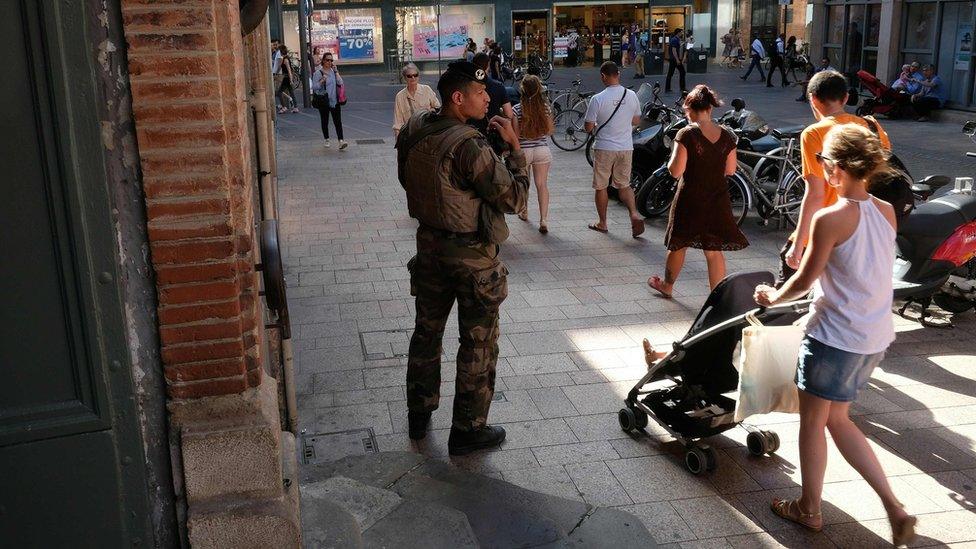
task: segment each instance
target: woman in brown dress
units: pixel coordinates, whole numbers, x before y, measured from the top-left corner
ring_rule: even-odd
[[[665,240],[668,251],[664,279],[654,276],[648,279],[649,286],[665,298],[670,298],[676,281],[684,262],[687,248],[703,249],[707,264],[710,288],[714,288],[725,276],[726,268],[723,251],[739,250],[748,246],[748,241],[738,227],[733,215],[727,180],[736,170],[736,148],[734,135],[712,121],[712,108],[722,106],[713,91],[705,85],[698,85],[686,96],[684,107],[690,125],[678,132],[668,167],[671,175],[679,180],[677,192],[671,207]]]

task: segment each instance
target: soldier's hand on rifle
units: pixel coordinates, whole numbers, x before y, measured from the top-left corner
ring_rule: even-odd
[[[496,115],[491,118],[489,122],[489,128],[497,132],[506,143],[509,144],[512,150],[516,151],[520,150],[518,138],[513,127],[511,120],[502,116]]]

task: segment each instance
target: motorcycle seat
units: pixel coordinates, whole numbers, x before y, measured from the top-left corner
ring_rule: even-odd
[[[938,189],[950,183],[949,177],[941,175],[931,175],[911,185],[912,192],[926,199],[934,193]]]
[[[799,125],[773,129],[772,134],[779,139],[789,139],[798,138],[806,126]]]
[[[782,146],[783,144],[779,140],[771,136],[768,135],[749,141],[750,150],[759,153],[768,153],[773,150]]]
[[[578,94],[580,98],[588,98],[594,96],[596,92],[582,92]]]

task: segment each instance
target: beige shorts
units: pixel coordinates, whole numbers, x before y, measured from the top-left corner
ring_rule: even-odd
[[[525,157],[527,166],[551,164],[552,160],[552,154],[548,145],[542,145],[544,146],[530,147],[522,149]]]
[[[633,151],[609,151],[593,149],[594,158],[593,179],[592,187],[596,190],[606,189],[612,180],[613,187],[619,189],[629,187],[631,174]]]

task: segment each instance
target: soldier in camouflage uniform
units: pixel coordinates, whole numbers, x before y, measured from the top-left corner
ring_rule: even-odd
[[[417,114],[406,123],[397,139],[399,179],[406,191],[410,215],[418,220],[417,255],[408,263],[412,295],[416,296],[416,327],[410,343],[407,377],[408,432],[412,439],[424,439],[432,411],[438,407],[441,372],[442,336],[453,304],[457,300],[460,337],[452,426],[448,446],[452,456],[498,445],[504,440],[504,429],[485,423],[493,396],[499,332],[499,306],[507,295],[507,269],[498,258],[499,244],[509,236],[503,213],[513,213],[525,207],[528,191],[526,163],[510,120],[495,116],[489,125],[512,149],[505,162],[498,157],[479,132],[464,122],[486,116],[488,104],[484,71],[463,60],[451,63],[437,85],[443,106],[439,112]]]

